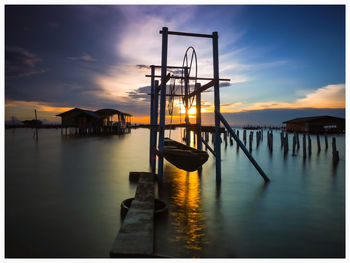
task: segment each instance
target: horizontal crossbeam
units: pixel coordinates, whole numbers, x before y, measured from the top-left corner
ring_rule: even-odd
[[[188,77],[189,80],[210,80],[208,81],[214,80],[213,78],[199,77]],[[172,77],[171,75],[171,78],[180,79],[185,79],[185,77],[173,75]],[[219,81],[231,81],[231,79],[219,79]],[[155,75],[152,77],[156,78],[161,78],[161,76],[159,75]],[[145,75],[145,77],[151,77],[153,76],[151,75]]]
[[[179,32],[171,31],[167,31],[168,35],[176,35],[183,36],[196,37],[209,38],[213,38],[213,35],[205,34],[191,33]],[[164,33],[162,32],[164,31],[160,30],[160,34]]]
[[[188,68],[190,67],[182,66],[167,66],[168,69],[183,69]],[[150,65],[150,67],[158,68],[162,68],[162,66],[158,65]]]

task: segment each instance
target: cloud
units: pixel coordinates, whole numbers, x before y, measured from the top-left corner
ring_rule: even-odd
[[[219,87],[227,87],[231,85],[231,83],[229,82],[220,82]]]
[[[229,112],[235,112],[255,110],[272,109],[278,109],[283,108],[287,109],[310,108],[345,108],[345,84],[336,84],[334,85],[329,85],[307,93],[306,94],[304,89],[302,92],[305,96],[296,100],[292,102],[269,101],[263,102],[258,102],[247,104],[246,103],[234,104],[226,111]]]
[[[75,57],[67,57],[67,59],[68,59],[76,61],[80,61],[93,62],[97,60],[95,59],[90,55],[86,53],[83,54],[83,55]]]
[[[320,88],[315,91],[308,94],[304,97],[296,100],[295,104],[299,106],[303,106],[319,108],[345,108],[345,84],[338,84],[336,85],[330,85]]]
[[[149,71],[150,67],[151,66],[140,64],[136,65],[136,68],[139,69],[144,69],[148,71]]]
[[[10,47],[5,49],[5,73],[6,77],[21,77],[30,76],[36,74],[40,74],[46,71],[36,65],[43,60],[36,55],[20,47]]]
[[[137,6],[124,6],[120,10],[124,15],[125,18],[123,30],[118,33],[120,37],[115,48],[116,53],[123,61],[110,67],[106,73],[96,76],[95,83],[109,94],[111,94],[116,97],[121,96],[128,96],[131,90],[136,90],[137,87],[149,85],[150,79],[145,78],[145,71],[150,75],[150,69],[148,65],[160,65],[161,39],[159,31],[163,26],[167,26],[171,30],[194,32],[200,32],[193,24],[188,22],[194,17],[197,6],[171,6],[171,8],[166,7],[152,6],[146,8]],[[183,61],[184,54],[188,46],[194,46],[198,56],[198,76],[207,77],[212,77],[212,45],[210,39],[188,38],[177,36],[169,36],[168,65],[177,66],[181,66]],[[172,74],[181,74],[181,71],[172,69]],[[156,69],[156,74],[160,74],[160,70]]]

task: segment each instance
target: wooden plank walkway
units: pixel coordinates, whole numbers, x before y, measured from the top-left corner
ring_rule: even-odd
[[[132,203],[124,220],[110,252],[110,257],[153,257],[154,249],[154,174],[150,173],[140,172],[138,184],[136,191],[135,198]]]

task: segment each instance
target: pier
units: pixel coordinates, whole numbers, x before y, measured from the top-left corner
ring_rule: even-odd
[[[116,238],[112,246],[110,253],[110,257],[153,257],[154,249],[154,174],[150,173],[138,173],[138,185],[136,190],[135,199],[133,200]],[[133,173],[134,178],[136,173]]]

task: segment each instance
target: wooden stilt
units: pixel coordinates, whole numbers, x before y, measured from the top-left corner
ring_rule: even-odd
[[[164,148],[164,141],[165,119],[165,110],[166,88],[166,83],[165,78],[166,80],[167,66],[167,58],[168,36],[168,29],[167,27],[163,27],[162,32],[162,58],[161,65],[162,63],[161,72],[161,87],[160,110],[160,117],[159,124],[160,122],[159,140],[158,145],[159,149],[159,153],[160,155],[158,159],[158,181],[162,181],[163,176]]]

